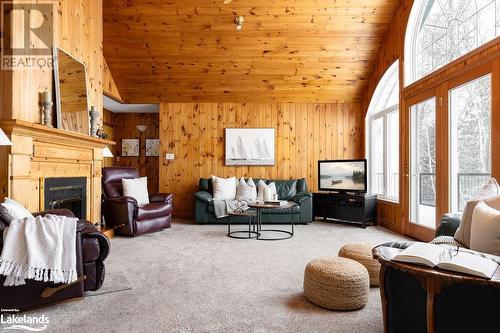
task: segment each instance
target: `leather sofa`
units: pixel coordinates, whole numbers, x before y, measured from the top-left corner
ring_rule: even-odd
[[[108,238],[97,230],[93,224],[85,220],[79,220],[77,226],[76,244],[77,270],[79,281],[75,283],[67,285],[27,280],[26,285],[11,287],[4,287],[3,284],[5,280],[5,276],[0,276],[0,309],[8,310],[15,309],[23,311],[84,296],[85,291],[93,291],[97,290],[102,286],[105,276],[105,267],[104,262],[108,255],[110,250],[110,244]],[[65,209],[57,209],[35,213],[34,216],[51,214],[70,217],[74,217],[73,213],[69,210]],[[3,230],[9,225],[0,216],[0,252],[3,247]],[[57,288],[60,290],[48,297],[41,292],[52,290],[49,288]],[[86,278],[83,280],[83,274]]]
[[[305,177],[300,179],[282,180],[264,180],[267,184],[274,182],[276,187],[279,200],[286,200],[293,201],[298,204],[293,209],[294,223],[304,224],[312,222],[312,194],[307,191],[307,185]],[[213,188],[212,179],[200,178],[198,192],[195,193],[195,220],[197,224],[221,223],[225,223],[229,222],[233,224],[244,223],[248,223],[247,217],[231,216],[217,219],[214,213],[213,196]],[[262,223],[273,224],[290,223],[291,212],[290,209],[262,209]],[[256,185],[260,179],[253,179]]]
[[[469,332],[487,332],[498,326],[496,317],[500,306],[500,288],[486,285],[467,282],[457,279],[455,283],[447,285],[437,290],[434,299],[434,332],[444,333]],[[399,269],[389,266],[380,277],[386,309],[385,318],[385,332],[428,333],[427,320],[428,295],[421,278]],[[453,236],[460,223],[461,214],[446,214],[442,218],[434,236]],[[390,253],[391,248],[405,249],[414,242],[389,242],[377,246],[379,253]],[[500,258],[488,256],[500,264]],[[475,254],[485,256],[479,252]]]
[[[173,208],[172,202],[173,196],[171,193],[162,193],[149,196],[150,203],[145,205],[138,205],[136,199],[128,196],[123,196],[122,179],[130,179],[140,177],[137,169],[130,167],[106,167],[102,169],[102,179],[103,197],[102,211],[105,221],[107,227],[114,228],[116,233],[128,236],[136,236],[147,233],[156,232],[170,227]]]

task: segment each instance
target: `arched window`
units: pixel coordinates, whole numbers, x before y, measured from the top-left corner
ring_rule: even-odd
[[[399,61],[396,61],[383,75],[376,88],[371,100],[366,118],[366,126],[368,133],[366,140],[367,154],[369,165],[369,179],[370,193],[375,193],[390,200],[398,200],[399,196]]]
[[[500,35],[500,0],[415,0],[409,19],[405,40],[405,86],[410,84],[463,55],[475,49]]]

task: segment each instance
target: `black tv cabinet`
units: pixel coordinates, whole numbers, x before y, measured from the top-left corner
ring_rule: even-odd
[[[313,194],[313,214],[314,218],[318,217],[322,217],[325,219],[333,219],[339,221],[360,224],[364,229],[367,223],[372,221],[376,224],[376,201],[377,195],[373,194],[366,194],[346,193],[342,192],[338,193],[332,192],[318,192]]]

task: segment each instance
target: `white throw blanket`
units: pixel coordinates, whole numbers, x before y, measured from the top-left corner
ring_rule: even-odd
[[[6,276],[4,286],[16,286],[25,284],[25,279],[48,282],[61,283],[71,283],[77,279],[76,262],[76,228],[78,219],[60,216],[50,215],[40,216],[14,220],[4,231],[3,248],[0,258],[0,274]]]

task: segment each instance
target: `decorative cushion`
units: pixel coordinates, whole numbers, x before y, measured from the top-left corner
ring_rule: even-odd
[[[500,256],[500,211],[489,206],[484,202],[479,202],[474,209],[472,219],[470,239],[470,249],[473,250],[490,254]]]
[[[28,217],[34,217],[25,207],[18,202],[12,199],[6,197],[3,203],[0,204],[0,213],[3,219],[8,223],[14,220],[18,219],[22,219]]]
[[[264,201],[273,200],[273,197],[276,193],[277,195],[276,186],[274,182],[267,184],[262,180],[260,180],[258,184],[258,188],[257,201]]]
[[[500,186],[496,180],[495,178],[490,178],[488,181],[479,192],[475,194],[474,198],[477,199],[483,199],[494,196],[499,195],[500,195]]]
[[[236,195],[236,200],[241,201],[255,201],[257,197],[257,189],[255,184],[251,177],[245,182],[244,178],[242,177],[239,181],[237,186]]]
[[[455,231],[454,239],[463,244],[468,248],[470,248],[471,229],[473,213],[476,206],[482,200],[472,200],[467,203],[463,213],[459,228]],[[484,203],[493,208],[500,211],[500,196],[495,196],[483,200]]]
[[[367,269],[370,279],[370,286],[379,286],[379,279],[380,263],[375,259],[373,257],[372,253],[373,245],[368,243],[354,243],[345,245],[339,250],[338,256],[351,259],[356,261],[363,265]]]
[[[147,177],[140,177],[138,178],[128,179],[124,178],[122,179],[123,195],[131,197],[137,200],[138,205],[142,205],[149,204],[149,198],[147,186]]]
[[[213,197],[215,199],[234,200],[236,196],[237,182],[235,177],[226,178],[222,178],[212,175],[213,191],[214,192]]]
[[[335,310],[352,310],[359,309],[365,306],[368,300],[369,286],[369,277],[367,269],[359,263],[353,260],[345,258],[322,258],[313,260],[306,266],[304,276],[304,294],[312,303],[325,308]]]

